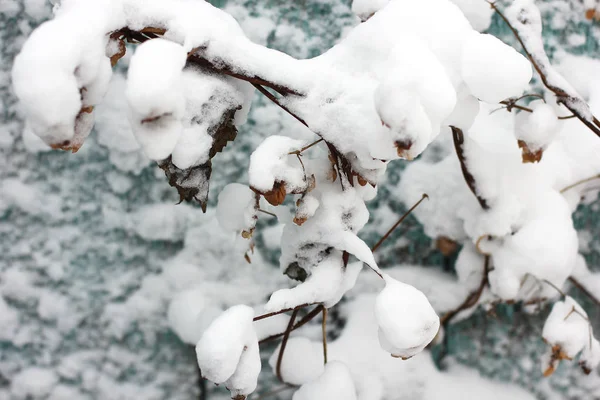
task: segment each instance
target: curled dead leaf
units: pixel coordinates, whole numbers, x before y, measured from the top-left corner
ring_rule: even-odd
[[[281,205],[285,200],[286,194],[286,190],[285,183],[280,181],[276,181],[272,189],[265,193],[261,193],[267,202],[272,205],[275,206]]]
[[[539,149],[535,151],[531,150],[525,141],[518,140],[518,145],[520,149],[521,147],[522,153],[522,163],[533,163],[540,162],[542,158],[543,153],[543,149]]]

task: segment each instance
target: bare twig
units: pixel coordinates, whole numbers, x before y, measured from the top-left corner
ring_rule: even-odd
[[[561,295],[563,299],[566,297],[566,294],[559,288],[553,283],[546,279],[541,279],[542,282],[547,284],[554,289]]]
[[[323,350],[324,364],[327,364],[327,335],[326,328],[328,311],[326,307],[323,306],[322,311],[323,318],[322,319],[322,334]]]
[[[300,328],[320,314],[323,307],[322,305],[319,305],[306,315],[297,323],[293,326],[292,331],[296,330]],[[263,339],[258,343],[260,344],[265,343],[279,338],[283,336],[286,332],[281,332],[283,333],[275,334]]]
[[[463,147],[464,143],[464,136],[463,131],[459,128],[451,126],[454,144],[464,178],[469,188],[474,195],[477,199],[480,205],[484,210],[488,210],[489,206],[484,198],[477,193],[477,191],[475,179],[468,169],[465,156]]]
[[[279,101],[274,95],[267,90],[260,84],[252,83],[255,88],[262,94],[282,109],[301,123],[306,127],[310,129],[307,123]],[[314,132],[317,134],[319,133]]]
[[[281,373],[281,366],[285,349],[286,348],[290,333],[294,324],[298,311],[298,309],[294,309],[289,321],[288,325],[283,337],[278,356],[276,367],[276,374],[279,380],[284,383]]]
[[[412,211],[418,207],[423,200],[428,199],[428,194],[423,194],[421,199],[416,203],[405,213],[401,217],[380,239],[371,249],[372,252],[375,252],[381,245],[393,232],[408,216]]]
[[[277,215],[273,213],[259,208],[259,209],[256,210],[263,213],[274,217],[277,218]]]
[[[298,150],[287,153],[290,155],[295,155],[293,154],[299,155],[325,139],[321,138],[317,140],[302,148]]]
[[[569,277],[569,281],[578,289],[594,302],[597,306],[600,306],[600,299],[598,298],[593,294],[580,282],[575,278],[573,277]]]
[[[583,179],[561,189],[560,193],[564,193],[569,190],[579,185],[598,179],[600,179],[600,174],[596,174],[596,175]]]
[[[588,105],[580,98],[572,96],[563,89],[554,85],[549,81],[546,69],[550,67],[549,62],[547,62],[547,56],[544,52],[542,60],[538,59],[528,48],[519,31],[515,28],[504,14],[499,9],[493,1],[488,1],[492,9],[497,13],[510,29],[522,47],[527,57],[540,77],[544,86],[556,95],[558,103],[562,104],[574,114],[578,119],[598,136],[600,136],[600,122],[596,117],[592,115]],[[587,112],[591,117],[591,121],[588,117]],[[527,22],[521,22],[524,24]]]
[[[257,321],[271,317],[277,315],[291,311],[296,311],[300,309],[315,304],[313,303],[306,303],[293,308],[290,308],[277,311],[261,315],[253,318],[253,321]]]
[[[444,325],[448,324],[452,318],[454,318],[458,313],[462,311],[470,308],[476,305],[482,294],[485,287],[488,283],[488,279],[490,256],[484,256],[484,263],[482,277],[480,284],[476,291],[470,293],[464,301],[455,309],[450,311],[443,315],[440,319],[441,324]]]

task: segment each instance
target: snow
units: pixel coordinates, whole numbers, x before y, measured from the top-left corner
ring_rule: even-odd
[[[531,113],[521,112],[516,116],[515,127],[515,135],[517,139],[525,141],[531,151],[543,150],[554,140],[561,126],[557,116],[552,106],[540,101],[529,103],[529,107],[534,111]]]
[[[197,361],[203,377],[218,384],[224,383],[232,393],[232,397],[239,395],[247,395],[253,392],[257,385],[257,381],[261,366],[260,356],[258,350],[258,340],[252,326],[252,320],[254,316],[254,310],[248,306],[241,305],[230,308],[215,319],[202,335],[196,346]]]
[[[553,306],[544,326],[542,334],[544,340],[553,346],[557,345],[572,359],[581,351],[592,342],[590,323],[586,313],[576,301],[568,295],[564,300],[556,302]]]
[[[217,212],[217,216],[219,223],[223,229],[238,233],[242,231],[252,232],[256,223],[256,200],[255,193],[247,186],[236,183],[226,185],[218,195]]]
[[[469,0],[452,0],[452,2],[458,6],[472,25],[474,29],[481,32],[487,30],[490,26],[493,13],[492,9],[487,2],[483,1],[482,2]]]
[[[195,345],[200,339],[203,333],[212,321],[222,310],[212,305],[210,300],[202,292],[201,288],[191,288],[177,293],[171,301],[167,313],[167,318],[170,326],[183,342]]]
[[[525,90],[533,74],[531,65],[527,59],[512,48],[506,45],[494,36],[488,34],[472,33],[466,41],[462,55],[462,76],[473,95],[483,101],[490,103],[497,103],[511,96],[517,96]]]
[[[182,70],[187,59],[187,52],[181,45],[167,40],[159,39],[146,42],[139,46],[131,60],[128,72],[126,95],[132,114],[132,121],[135,135],[149,159],[160,160],[167,158],[173,151],[179,139],[182,129],[180,119],[184,111],[185,104],[182,92],[184,83],[182,77]]]
[[[290,384],[297,385],[302,385],[308,382],[318,379],[324,371],[324,365],[322,344],[311,340],[305,337],[291,337],[288,341],[281,365],[281,375],[284,381]],[[278,346],[269,360],[269,364],[274,371],[276,370],[277,361],[279,353],[280,346]]]
[[[362,21],[366,21],[368,19],[376,12],[387,5],[391,0],[352,0],[352,12],[359,17]]]
[[[302,141],[293,139],[286,137],[273,135],[267,138],[261,144],[251,155],[248,173],[250,186],[255,189],[262,192],[267,192],[274,188],[275,182],[285,182],[286,192],[294,192],[306,189],[307,184],[305,172],[295,155],[290,155],[291,152],[300,150],[304,144]]]
[[[356,400],[357,398],[352,378],[348,369],[343,363],[334,361],[326,365],[323,374],[316,379],[301,386],[293,395],[292,400]]]
[[[97,315],[109,340],[139,337],[152,349],[158,335],[171,328],[184,343],[197,344],[198,363],[206,377],[229,388],[235,397],[253,392],[261,366],[257,340],[283,332],[287,317],[253,324],[252,317],[270,294],[265,310],[276,311],[311,302],[346,310],[347,324],[330,347],[330,363],[324,368],[321,343],[299,336],[290,338],[283,365],[284,380],[302,386],[294,398],[390,398],[401,392],[412,398],[461,397],[468,388],[484,398],[529,398],[517,390],[503,392],[495,385],[452,368],[448,374],[435,370],[427,354],[417,355],[434,339],[440,325],[436,313],[455,309],[482,280],[484,252],[490,256],[489,286],[480,302],[558,297],[553,285],[562,288],[570,274],[587,278],[585,284],[595,290],[597,277],[580,266],[578,239],[571,216],[588,184],[561,190],[598,172],[598,141],[576,120],[556,121],[567,113],[552,94],[545,93],[547,103],[531,102],[532,113],[496,111],[498,101],[516,97],[529,89],[532,67],[525,58],[496,38],[477,32],[489,26],[491,12],[486,2],[448,1],[354,1],[352,10],[363,19],[335,46],[312,59],[301,60],[261,46],[287,40],[305,46],[295,56],[309,54],[303,40],[313,40],[297,28],[271,23],[245,36],[241,28],[253,30],[263,22],[257,16],[238,23],[230,16],[202,1],[104,0],[94,3],[64,0],[52,20],[34,32],[13,65],[14,89],[28,122],[23,141],[30,152],[44,151],[33,133],[54,147],[77,151],[98,117],[98,140],[117,169],[82,171],[103,176],[102,208],[90,208],[70,183],[53,180],[45,189],[25,183],[46,175],[12,172],[1,183],[0,208],[4,218],[16,214],[61,224],[96,213],[127,242],[149,242],[145,265],[109,282],[109,305]],[[105,231],[84,232],[68,227],[44,236],[63,236],[50,256],[35,251],[35,241],[10,250],[11,257],[29,257],[46,268],[39,275],[18,264],[2,273],[2,335],[13,337],[16,344],[30,344],[34,331],[15,331],[21,317],[20,303],[33,303],[35,317],[54,327],[50,331],[55,337],[77,325],[65,293],[37,288],[48,278],[58,280],[67,275],[61,259],[72,251],[82,263],[100,253],[109,265],[138,263],[140,248],[122,255],[116,242],[103,248]],[[239,149],[254,149],[248,171],[248,183],[225,186],[206,220],[190,207],[171,205],[162,188],[148,183],[141,189],[132,175],[141,173],[149,161],[168,158],[181,169],[210,164],[223,124],[233,129],[245,121],[255,89],[250,84],[216,70],[254,81],[268,80],[276,85],[280,102],[309,126],[289,129],[291,116],[259,101],[257,136],[243,140],[215,171],[224,176],[245,179]],[[457,279],[438,272],[418,270],[424,266],[402,266],[386,270],[385,287],[379,295],[357,295],[381,286],[379,266],[360,233],[370,217],[365,203],[389,189],[408,205],[427,193],[431,198],[414,213],[432,238],[446,236],[463,246],[456,265]],[[293,288],[272,270],[258,249],[247,266],[243,258],[249,242],[241,246],[231,233],[254,233],[260,199],[253,189],[264,194],[276,189],[297,206],[264,207],[278,216],[262,239],[273,249],[282,246],[280,270],[300,282]],[[551,80],[575,96],[579,90],[597,111],[600,85],[593,79],[595,65],[584,68],[585,77],[569,86],[548,64],[540,37],[541,21],[532,1],[517,0],[506,15],[518,22],[520,6],[533,23],[518,25]],[[157,383],[143,391],[135,384],[116,384],[112,362],[128,363],[115,346],[106,371],[89,367],[66,371],[102,396],[115,387],[115,396],[161,398]],[[165,28],[165,36],[136,46],[126,81],[121,74],[125,58],[112,74],[106,54],[114,53],[116,42],[107,43],[107,33],[124,27],[135,30],[145,27]],[[449,136],[448,124],[464,130],[464,160],[475,180],[474,192],[489,204],[484,211],[466,184]],[[389,160],[417,158],[403,173],[398,189],[384,179]],[[34,396],[75,397],[47,373]],[[583,363],[593,367],[600,358],[600,346],[594,338],[580,348]],[[526,143],[530,150],[543,150],[543,159],[535,165],[523,165],[517,139]],[[549,328],[548,341],[573,350],[582,343],[582,326],[576,326],[575,345]],[[33,19],[42,18],[48,6],[36,0],[25,2],[26,13]],[[164,246],[180,252],[168,262],[154,255],[155,247]],[[3,134],[2,148],[21,145],[12,130]],[[575,314],[562,321],[551,317],[547,325],[577,324]],[[11,371],[15,396],[28,397],[25,391]],[[370,269],[366,284],[356,281],[365,262]],[[77,160],[93,161],[98,155],[85,149]],[[564,57],[568,71],[585,62]],[[326,139],[301,155],[296,153],[312,141]],[[102,242],[87,253],[85,242]],[[74,192],[60,201],[54,192]],[[327,382],[342,379],[348,384],[336,387]],[[92,293],[102,292],[88,276]],[[388,355],[413,359],[404,363]],[[37,154],[52,160],[55,154]],[[344,295],[353,300],[339,304]],[[247,13],[239,6],[236,16]]]
[[[386,286],[377,297],[375,309],[375,314],[379,328],[379,340],[383,349],[391,353],[393,357],[407,359],[422,351],[433,339],[437,334],[440,325],[439,318],[424,294],[415,288],[385,275],[384,278]]]
[[[305,304],[322,303],[328,308],[332,307],[339,302],[345,293],[353,287],[362,268],[362,263],[352,263],[344,268],[340,259],[335,257],[331,257],[326,260],[321,262],[313,271],[306,281],[292,289],[281,289],[272,294],[268,302],[265,306],[265,310],[271,312],[292,308]]]
[[[476,373],[451,364],[447,371],[439,371],[434,365],[430,354],[426,351],[406,361],[390,357],[389,353],[380,348],[378,344],[377,322],[373,310],[377,295],[363,292],[350,302],[343,305],[342,310],[348,319],[340,337],[328,343],[328,365],[339,361],[348,367],[356,392],[356,399],[361,400],[380,400],[393,397],[401,392],[412,399],[439,400],[442,392],[444,398],[455,399],[464,398],[465,393],[473,393],[483,398],[498,400],[532,400],[534,396],[519,388],[483,378]],[[317,380],[324,370],[323,364],[322,343],[304,338],[292,336],[288,342],[282,362],[282,375],[285,382],[301,385]],[[276,350],[270,361],[270,365],[274,369],[278,351]]]
[[[58,381],[58,378],[52,370],[46,368],[36,367],[31,367],[26,369],[25,369],[15,376],[11,384],[11,395],[16,399],[32,398],[37,399],[45,398],[51,391]]]

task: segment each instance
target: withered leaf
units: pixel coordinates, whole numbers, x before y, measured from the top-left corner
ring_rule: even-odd
[[[206,212],[209,189],[209,183],[212,171],[212,164],[211,160],[201,165],[195,166],[184,170],[180,169],[173,164],[170,157],[158,163],[159,167],[164,170],[168,180],[169,185],[176,188],[180,197],[180,202],[184,201],[191,202],[193,199],[199,202],[203,211]],[[208,129],[208,133],[213,137],[213,143],[209,153],[210,159],[223,150],[229,141],[233,141],[237,135],[237,130],[233,122],[235,113],[240,107],[225,111],[219,122]]]
[[[533,163],[540,162],[542,158],[543,154],[543,150],[541,149],[534,151],[531,150],[525,141],[521,140],[518,140],[518,145],[520,149],[521,147],[522,153],[522,163]]]
[[[158,165],[165,173],[167,177],[169,185],[176,188],[180,197],[180,202],[185,201],[191,202],[193,199],[199,202],[203,211],[206,212],[208,192],[209,190],[209,182],[212,170],[212,164],[210,160],[204,164],[183,170],[176,167],[172,162],[170,157],[158,163]]]
[[[281,205],[285,200],[286,194],[286,190],[285,183],[280,181],[276,181],[273,187],[269,192],[263,193],[264,198],[272,205],[275,206]]]

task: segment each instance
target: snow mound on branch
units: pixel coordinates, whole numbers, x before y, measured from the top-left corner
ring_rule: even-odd
[[[332,307],[339,302],[345,293],[354,287],[357,278],[362,268],[362,262],[351,263],[344,267],[341,258],[330,257],[319,264],[313,271],[306,281],[292,289],[281,289],[273,293],[265,307],[266,311],[276,311],[295,307],[303,304],[322,303],[328,308]]]
[[[553,142],[557,134],[561,127],[560,121],[553,107],[540,101],[529,103],[529,107],[534,111],[531,113],[521,112],[515,116],[515,134],[516,138],[525,142],[531,151],[535,151],[547,148],[549,144]]]
[[[509,97],[521,94],[531,80],[533,72],[530,62],[518,52],[505,44],[497,38],[489,34],[471,33],[465,43],[462,55],[462,76],[473,95],[481,100],[491,103],[497,103]]]
[[[573,358],[592,342],[593,337],[591,331],[590,322],[586,313],[580,305],[570,296],[566,296],[564,300],[556,302],[553,306],[551,312],[545,322],[542,334],[545,341],[552,345],[559,345],[569,358]]]
[[[405,359],[409,358],[420,352],[431,342],[438,332],[440,324],[438,316],[424,294],[412,286],[402,283],[384,274],[386,286],[376,298],[375,313],[379,328],[379,338],[382,348],[391,353],[393,357],[399,357]]]
[[[409,393],[409,399],[438,400],[442,398],[457,399],[464,398],[464,393],[474,393],[480,398],[499,400],[533,400],[533,396],[520,388],[508,385],[504,382],[494,382],[482,377],[476,372],[452,365],[445,371],[438,370],[433,363],[431,355],[426,351],[405,362],[392,357],[378,345],[377,323],[373,310],[377,295],[361,293],[356,299],[340,305],[342,313],[348,316],[345,327],[338,338],[328,343],[328,364],[336,362],[344,363],[350,372],[358,400],[379,400],[393,398],[400,393]],[[282,361],[282,376],[286,382],[301,385],[317,380],[324,370],[322,344],[320,340],[310,340],[304,337],[290,337]],[[270,360],[270,365],[275,369],[278,349]]]
[[[275,182],[284,182],[286,185],[286,190],[290,192],[304,189],[306,186],[305,173],[297,157],[288,153],[299,150],[303,147],[304,142],[287,137],[274,135],[266,138],[252,154],[248,171],[250,186],[262,192],[267,192],[274,188]]]
[[[261,363],[258,345],[258,340],[253,328],[254,310],[247,306],[240,305],[231,307],[214,320],[210,326],[206,329],[196,347],[197,361],[203,377],[217,384],[224,383],[231,392],[233,397],[240,395],[248,395],[256,389],[258,376],[261,369]]]
[[[153,160],[161,160],[166,158],[171,154],[181,135],[182,127],[180,120],[184,111],[185,103],[182,92],[183,86],[182,71],[187,59],[187,53],[183,47],[177,43],[162,39],[155,39],[144,43],[139,46],[131,60],[129,67],[126,94],[132,114],[134,132],[146,155]],[[157,127],[154,121],[161,122]]]
[[[345,364],[335,361],[326,364],[323,374],[315,380],[302,385],[300,389],[294,393],[292,400],[357,400],[356,392],[351,374]]]
[[[549,192],[540,196],[530,210],[531,215],[514,234],[506,236],[501,243],[492,243],[483,249],[491,253],[494,263],[494,270],[489,273],[489,279],[493,292],[504,299],[515,299],[520,291],[525,277],[530,274],[541,280],[547,280],[556,286],[560,288],[573,270],[577,259],[578,243],[577,233],[573,226],[570,210],[565,200],[557,192]]]
[[[13,87],[27,116],[27,120],[34,132],[50,145],[59,145],[75,139],[76,118],[83,107],[94,106],[100,102],[107,88],[112,73],[109,59],[105,55],[105,49],[108,38],[103,34],[118,27],[113,24],[113,14],[106,11],[112,9],[112,0],[103,0],[82,5],[73,1],[65,2],[53,20],[44,23],[35,30],[23,46],[13,65],[12,75]]]

